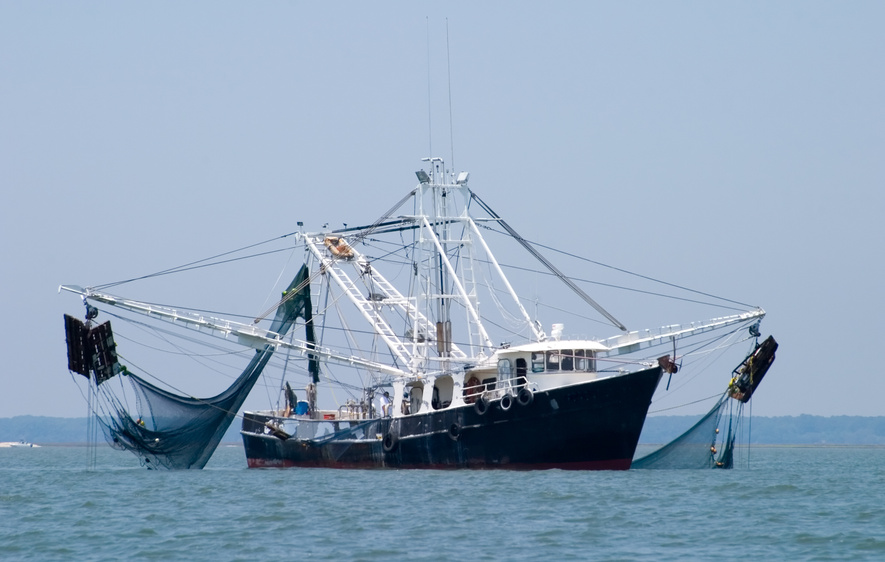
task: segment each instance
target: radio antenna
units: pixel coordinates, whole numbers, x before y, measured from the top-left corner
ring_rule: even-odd
[[[447,60],[448,88],[449,113],[450,123],[450,137],[451,153],[450,168],[453,174],[456,169],[454,163],[454,144],[453,121],[452,101],[451,84],[450,56],[449,45],[449,35],[448,18],[446,18],[446,38]]]
[[[426,16],[427,38],[427,76],[428,98],[428,136],[429,148],[428,157],[433,157],[432,142],[432,130],[431,107],[431,79],[430,56],[430,39],[429,16]]]

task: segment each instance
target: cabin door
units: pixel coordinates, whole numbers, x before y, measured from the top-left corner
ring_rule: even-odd
[[[516,361],[516,384],[520,389],[527,384],[526,373],[527,375],[527,361],[523,358],[518,358]]]

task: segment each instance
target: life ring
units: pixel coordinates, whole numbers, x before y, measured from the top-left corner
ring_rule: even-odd
[[[507,411],[512,407],[513,403],[513,398],[511,394],[507,393],[500,399],[499,406],[502,411]]]
[[[534,398],[534,394],[531,389],[527,387],[523,387],[518,393],[517,398],[518,403],[522,406],[527,406],[531,404]]]
[[[474,408],[477,414],[483,415],[487,412],[489,404],[487,399],[484,396],[480,395],[476,400],[474,404]]]
[[[399,439],[397,435],[394,432],[390,431],[384,437],[382,442],[382,446],[384,451],[389,453],[396,449]]]
[[[477,377],[472,376],[467,381],[463,390],[464,401],[469,404],[476,402],[479,393],[481,389],[481,383]]]
[[[457,423],[453,423],[449,428],[448,434],[450,438],[454,441],[459,441],[461,434],[461,427]]]

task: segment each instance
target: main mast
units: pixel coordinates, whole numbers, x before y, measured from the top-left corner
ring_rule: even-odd
[[[420,170],[416,173],[419,181],[415,219],[418,224],[416,246],[421,254],[418,262],[424,270],[424,298],[426,310],[431,311],[435,321],[436,353],[444,360],[451,357],[455,339],[465,342],[471,351],[467,354],[478,357],[491,355],[494,346],[481,321],[474,274],[474,242],[469,226],[470,218],[467,212],[469,192],[466,186],[468,174],[463,171],[456,179],[446,170],[442,158],[430,157],[422,160],[430,164],[430,171]],[[460,300],[465,309],[467,330],[464,334],[453,333],[452,302]]]

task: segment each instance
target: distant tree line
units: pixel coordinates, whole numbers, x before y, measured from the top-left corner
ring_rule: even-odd
[[[839,416],[830,417],[807,415],[793,416],[743,418],[738,440],[743,443],[749,442],[754,444],[827,445],[885,445],[885,417]],[[664,444],[680,435],[698,421],[697,416],[652,416],[647,418],[640,442],[646,444]]]
[[[752,444],[828,445],[885,445],[885,417],[838,416],[830,417],[802,415],[796,416],[744,418],[738,441],[745,443],[749,440]],[[62,443],[87,443],[87,418],[66,418],[31,416],[18,416],[10,418],[0,418],[0,442],[22,440],[39,444]],[[644,444],[662,444],[671,441],[692,426],[699,418],[694,416],[652,416],[647,419],[640,441]],[[222,441],[233,443],[242,442],[239,434],[240,424],[235,420]]]
[[[0,418],[0,442],[11,441],[25,441],[40,444],[47,444],[58,443],[62,444],[79,443],[84,443],[88,442],[87,427],[87,418],[68,418],[29,416],[19,416],[10,418]],[[223,438],[223,442],[242,442],[239,432],[240,424],[235,420]],[[104,441],[104,437],[99,428],[98,440]]]

